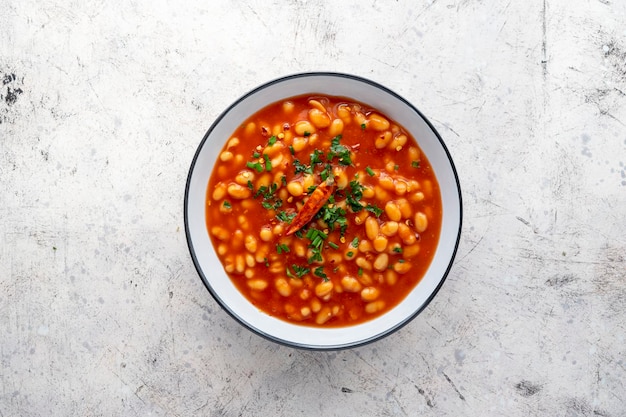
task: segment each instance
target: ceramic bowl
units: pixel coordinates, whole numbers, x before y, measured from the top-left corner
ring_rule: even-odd
[[[405,325],[419,314],[435,296],[449,273],[459,243],[462,219],[462,206],[459,180],[451,157],[441,137],[424,115],[413,105],[399,95],[378,83],[352,75],[320,72],[296,74],[271,81],[252,90],[231,104],[217,119],[208,130],[198,147],[191,164],[186,185],[184,205],[185,230],[190,253],[200,277],[211,294],[226,312],[248,329],[275,342],[303,349],[326,350],[349,348],[365,344],[388,335]],[[361,324],[338,328],[317,328],[289,323],[272,317],[256,308],[238,291],[224,271],[208,234],[205,219],[205,208],[208,182],[215,162],[225,143],[240,124],[250,116],[267,105],[286,98],[310,93],[314,95],[326,95],[347,97],[377,109],[400,124],[413,135],[434,169],[441,191],[443,215],[440,239],[432,262],[423,278],[402,302],[385,314]]]

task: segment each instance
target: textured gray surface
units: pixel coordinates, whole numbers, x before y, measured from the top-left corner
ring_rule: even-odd
[[[626,416],[626,329],[626,3],[620,0],[499,2],[495,0],[375,1],[204,1],[172,2],[139,0],[113,5],[98,1],[0,0],[0,334],[0,416],[130,415],[287,416],[305,415],[450,416],[471,415]],[[463,235],[457,259],[441,292],[421,316],[397,333],[365,348],[329,353],[299,351],[272,344],[237,325],[211,298],[195,272],[185,243],[182,209],[185,178],[196,146],[213,120],[229,103],[260,83],[285,74],[314,70],[350,72],[381,82],[416,104],[436,125],[454,157],[462,183],[465,211]]]

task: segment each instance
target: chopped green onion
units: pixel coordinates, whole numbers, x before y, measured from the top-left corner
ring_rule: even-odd
[[[375,176],[375,172],[368,166],[366,168],[366,172],[371,176]]]

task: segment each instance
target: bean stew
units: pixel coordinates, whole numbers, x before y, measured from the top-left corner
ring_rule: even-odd
[[[431,166],[413,137],[398,124],[371,106],[341,97],[308,95],[289,98],[269,105],[250,117],[231,136],[220,153],[209,181],[206,199],[206,219],[207,229],[222,265],[233,283],[248,300],[265,313],[286,321],[318,327],[338,327],[358,324],[376,317],[393,308],[415,287],[427,270],[436,250],[441,227],[442,209],[439,186]]]

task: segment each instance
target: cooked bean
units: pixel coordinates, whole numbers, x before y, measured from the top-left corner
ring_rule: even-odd
[[[378,312],[383,310],[385,306],[385,302],[381,300],[377,300],[366,304],[365,308],[365,312],[369,314],[377,313]]]
[[[320,129],[328,127],[332,123],[327,113],[324,111],[314,108],[315,109],[310,109],[308,113],[308,117],[311,122],[315,127]]]
[[[360,282],[355,278],[351,276],[344,276],[341,280],[341,285],[346,292],[350,292],[355,293],[361,291],[362,286]]]
[[[388,131],[387,131],[383,133],[375,140],[375,147],[378,149],[383,149],[388,146],[392,139],[392,133]]]
[[[420,202],[424,200],[425,196],[424,196],[423,192],[419,191],[419,192],[412,193],[409,198],[414,203]]]
[[[393,266],[393,270],[399,274],[405,274],[410,270],[412,266],[410,262],[404,261],[406,262],[396,262]]]
[[[214,188],[212,195],[213,200],[220,200],[225,197],[226,193],[226,184],[219,182]]]
[[[282,108],[285,113],[290,113],[294,110],[295,106],[293,102],[289,101],[285,101],[282,105]]]
[[[384,189],[390,191],[395,191],[395,189],[394,180],[388,175],[381,175],[381,176],[379,180],[379,185]]]
[[[285,267],[283,263],[279,261],[275,261],[271,263],[269,268],[268,269],[270,273],[276,274],[283,273],[281,272],[285,271]]]
[[[418,148],[411,146],[410,148],[409,146],[408,152],[409,156],[412,161],[419,161],[420,159],[420,152]]]
[[[361,126],[365,124],[366,125],[367,124],[367,120],[365,115],[359,111],[356,111],[354,114],[354,120],[357,125]]]
[[[283,154],[278,154],[273,158],[271,159],[270,163],[273,169],[279,167],[284,160],[284,158]]]
[[[385,271],[385,282],[389,285],[395,285],[398,279],[398,275],[395,271],[391,269],[387,269],[387,271]]]
[[[422,233],[423,232],[427,229],[428,225],[428,219],[426,215],[422,212],[417,212],[414,219],[415,228],[418,233]]]
[[[248,187],[247,186],[249,181],[254,181],[255,176],[253,172],[249,170],[244,170],[239,172],[235,178],[235,182],[240,185]]]
[[[390,197],[389,193],[384,189],[378,185],[376,185],[374,189],[375,196],[378,201],[384,202],[389,201]]]
[[[387,248],[388,240],[385,236],[379,235],[372,242],[374,249],[378,252],[383,252]]]
[[[375,193],[374,194],[374,189],[369,186],[364,186],[363,189],[363,197],[366,198],[370,198],[374,197]]]
[[[349,181],[346,173],[344,169],[339,167],[335,167],[333,170],[333,173],[335,177],[335,183],[337,187],[337,188],[342,189],[346,188],[348,185]]]
[[[245,132],[246,136],[251,136],[255,134],[256,132],[256,125],[254,122],[250,122],[246,125],[245,130]]]
[[[244,272],[244,276],[248,279],[250,279],[254,277],[254,269],[250,268],[249,268]]]
[[[433,189],[432,182],[428,180],[424,180],[421,185],[422,185],[422,187],[425,197],[430,198],[432,195]]]
[[[320,111],[325,112],[326,112],[326,108],[324,106],[320,101],[313,99],[312,99],[308,101],[308,104],[312,107]]]
[[[247,283],[248,287],[256,291],[261,291],[267,288],[268,284],[266,280],[262,279],[251,279],[247,281]]]
[[[402,217],[402,218],[407,219],[411,217],[412,213],[412,208],[410,204],[406,199],[402,198],[397,200],[397,203],[401,213]]]
[[[397,222],[401,220],[402,218],[402,214],[398,205],[395,201],[388,201],[385,206],[385,212],[390,219]]]
[[[366,240],[361,240],[359,243],[358,248],[360,252],[366,253],[371,252],[373,251],[373,247],[370,241]]]
[[[344,124],[348,125],[351,121],[351,112],[349,107],[345,105],[342,105],[337,108],[337,115],[340,117]]]
[[[354,259],[358,252],[359,251],[355,248],[350,247],[345,251],[344,256],[344,257],[346,260],[350,260]]]
[[[246,253],[245,256],[245,261],[247,266],[251,268],[255,266],[256,264],[256,260],[255,260],[253,255],[249,253]]]
[[[378,235],[379,231],[379,224],[377,219],[373,217],[368,217],[365,221],[365,229],[367,237],[371,240],[375,239]]]
[[[251,192],[250,189],[236,183],[232,183],[228,185],[227,190],[228,194],[233,198],[238,200],[243,199],[249,198],[251,196]]]
[[[374,287],[365,287],[361,292],[361,299],[364,301],[369,302],[367,301],[372,301],[378,298],[380,294],[380,290],[378,288]]]
[[[332,311],[330,307],[326,306],[324,306],[317,314],[315,321],[318,325],[324,324],[326,322],[332,317]]]
[[[373,265],[374,270],[381,272],[387,269],[388,265],[389,257],[386,253],[380,253],[376,258],[373,264]]]
[[[298,181],[295,180],[291,181],[287,184],[287,189],[291,195],[295,196],[293,197],[298,197],[302,195],[304,191],[304,189],[302,183]]]
[[[316,297],[323,298],[327,295],[330,294],[333,289],[334,285],[329,279],[328,281],[323,281],[316,285],[315,290]]]
[[[255,260],[259,263],[265,263],[269,252],[269,245],[265,244],[261,244],[263,245],[259,245],[258,249],[255,254]]]
[[[390,220],[386,222],[381,225],[380,230],[385,236],[390,237],[394,236],[397,233],[398,229],[398,223],[395,221]]]
[[[415,243],[416,242],[416,238],[415,234],[411,229],[411,228],[404,223],[399,223],[398,235],[402,240],[405,245],[411,245]]]
[[[308,121],[297,121],[294,127],[294,130],[297,134],[301,136],[310,135],[316,131],[315,127]]]
[[[217,252],[219,255],[223,255],[227,253],[228,249],[227,245],[225,244],[219,244],[218,247]]]
[[[313,299],[312,299],[310,304],[311,308],[311,310],[315,313],[319,312],[321,310],[322,306],[321,302],[316,298],[315,298]]]
[[[278,223],[273,227],[272,232],[275,235],[282,235],[283,231],[284,233],[284,227],[285,229],[284,223]]]
[[[301,151],[307,146],[308,142],[308,137],[303,137],[297,136],[293,138],[293,140],[292,147],[295,152],[299,152]]]
[[[337,118],[332,121],[328,129],[328,133],[331,137],[335,137],[343,133],[344,125],[344,123],[342,119]]]
[[[231,152],[229,151],[225,151],[220,154],[220,159],[222,162],[226,162],[232,160],[234,156],[235,155]]]
[[[407,136],[403,134],[398,134],[400,135],[395,136],[390,143],[389,142],[388,148],[393,150],[400,151],[402,148],[407,142],[408,138]]]
[[[235,257],[235,271],[236,273],[243,274],[245,270],[245,259],[243,255],[239,254]]]
[[[262,227],[259,233],[261,240],[265,242],[269,242],[273,237],[273,233],[270,227],[269,226],[266,226]]]
[[[365,272],[363,272],[359,275],[357,275],[357,278],[362,285],[369,286],[373,284],[375,282],[374,281],[369,273]]]
[[[243,246],[244,236],[243,232],[239,229],[232,233],[231,241],[230,239],[231,247],[235,250],[239,250]]]
[[[305,244],[301,240],[297,240],[294,244],[293,248],[295,255],[302,258],[306,257],[307,249]]]
[[[304,190],[307,190],[314,185],[315,181],[315,177],[316,176],[307,174],[303,179],[303,183],[302,183]]]
[[[365,258],[363,257],[357,257],[355,263],[361,268],[368,271],[372,270],[372,263]]]
[[[228,141],[227,145],[227,149],[230,149],[239,145],[240,141],[237,137],[233,137]]]
[[[369,214],[367,211],[363,210],[362,210],[355,216],[354,220],[355,224],[359,225],[364,223],[369,218]]]
[[[373,113],[369,115],[368,123],[368,127],[378,131],[383,131],[389,129],[390,124],[388,120],[379,114]]]
[[[292,289],[288,282],[285,278],[279,278],[275,280],[275,287],[279,294],[284,297],[288,297],[292,294]]]
[[[305,306],[303,307],[302,307],[300,311],[301,315],[305,318],[311,315],[311,310],[309,307]]]
[[[407,191],[408,187],[408,184],[404,181],[400,180],[396,180],[394,184],[395,186],[395,190],[396,194],[401,195],[405,195]]]
[[[405,247],[403,251],[403,255],[407,258],[411,258],[415,256],[419,253],[420,249],[420,245],[416,243],[415,244]]]
[[[247,236],[246,234],[244,245],[249,252],[251,253],[255,253],[257,249],[257,239],[252,235],[248,234]]]
[[[225,241],[230,238],[230,234],[228,230],[220,226],[215,226],[211,228],[211,232],[213,236],[217,238],[219,240]]]

